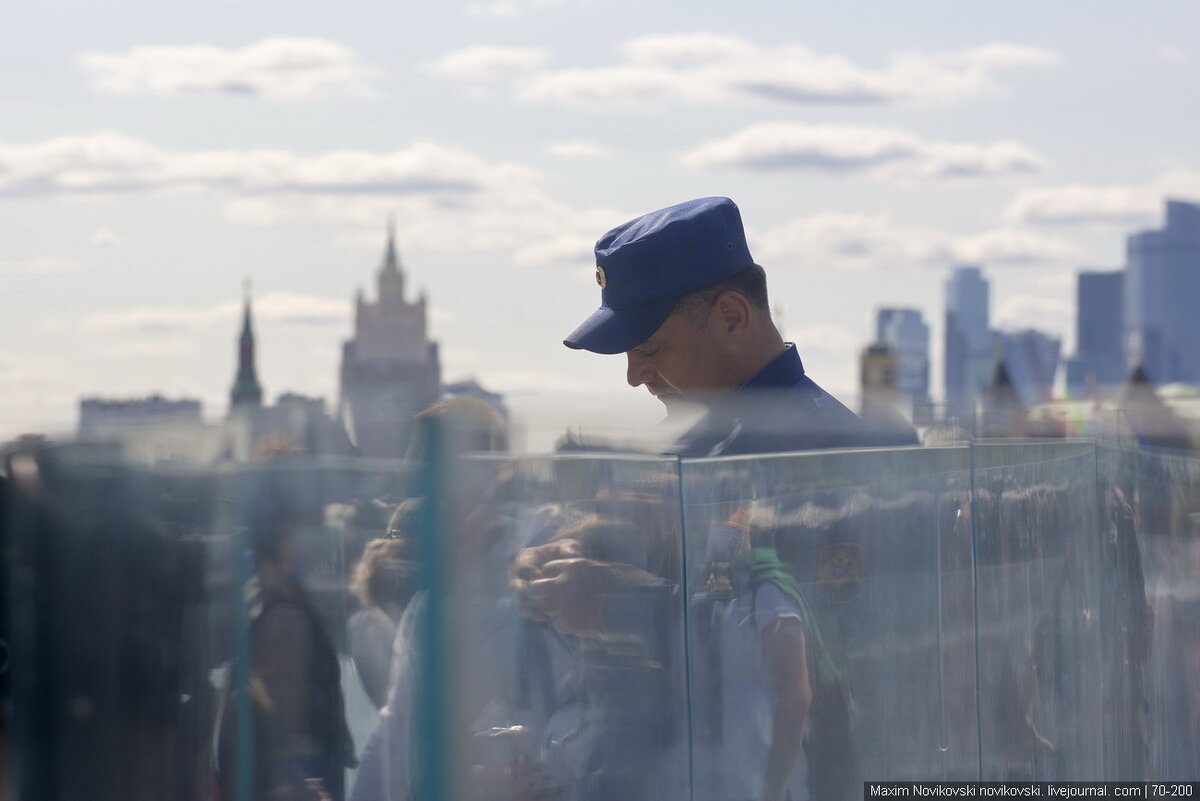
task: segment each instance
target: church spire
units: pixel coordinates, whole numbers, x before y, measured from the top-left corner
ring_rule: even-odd
[[[244,282],[244,301],[242,331],[239,338],[238,353],[238,368],[230,396],[231,412],[244,408],[256,408],[262,406],[262,390],[256,374],[255,361],[255,345],[252,324],[251,293],[250,280]]]

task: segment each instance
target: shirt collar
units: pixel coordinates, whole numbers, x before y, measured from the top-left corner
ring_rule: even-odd
[[[794,343],[787,342],[784,351],[766,365],[738,389],[735,395],[762,390],[788,388],[796,384],[805,374],[804,368]]]

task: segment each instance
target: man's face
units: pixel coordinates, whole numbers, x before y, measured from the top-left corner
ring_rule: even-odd
[[[736,388],[730,378],[724,344],[719,335],[720,326],[710,319],[704,324],[688,313],[677,312],[669,316],[656,332],[640,345],[627,353],[627,381],[632,387],[644,386],[667,407],[669,413],[683,401],[708,404]]]

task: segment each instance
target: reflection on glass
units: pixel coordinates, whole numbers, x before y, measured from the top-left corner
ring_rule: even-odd
[[[968,493],[965,450],[914,452],[905,460],[867,464],[860,455],[828,454],[740,461],[710,460],[683,466],[691,594],[690,650],[693,667],[693,717],[697,748],[693,774],[696,798],[856,798],[865,779],[885,775],[897,778],[970,778],[975,775],[974,717],[971,646],[969,531],[955,525]]]
[[[435,773],[443,779],[442,797],[483,801],[641,799],[856,799],[866,779],[1177,779],[1200,774],[1200,461],[1080,442],[980,443],[942,447],[685,460],[609,455],[451,458],[438,483],[419,485],[400,463],[278,457],[256,465],[185,469],[135,467],[102,450],[66,447],[15,456],[6,467],[3,511],[12,631],[10,778],[17,799],[397,799],[421,799]],[[429,560],[429,534],[441,558]]]

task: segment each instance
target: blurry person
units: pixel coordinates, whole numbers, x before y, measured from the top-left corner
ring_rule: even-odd
[[[596,278],[601,290],[601,306],[563,341],[569,347],[604,354],[626,354],[628,384],[645,387],[671,411],[684,402],[702,404],[707,414],[666,451],[686,458],[897,444],[896,433],[873,430],[807,376],[794,344],[785,342],[771,319],[765,272],[750,256],[738,208],[729,198],[713,197],[690,201],[638,217],[605,233],[595,244]],[[802,739],[813,688],[808,665],[822,654],[813,650],[813,623],[794,580],[769,547],[741,549],[721,537],[722,525],[713,520],[713,548],[726,550],[728,565],[759,557],[745,577],[727,588],[725,613],[738,625],[713,628],[711,648],[736,650],[753,671],[720,674],[725,695],[768,700],[742,709],[743,729],[757,723],[755,708],[768,715],[768,732],[727,764],[730,797],[784,799],[790,791],[795,801],[804,786]],[[514,568],[514,587],[530,613],[577,637],[627,637],[604,616],[607,598],[626,596],[657,583],[674,584],[674,579],[619,560],[592,558],[573,537],[563,537],[520,553]],[[903,442],[916,444],[915,432],[908,431]],[[641,531],[643,538],[655,539],[656,533]],[[586,797],[605,798],[603,791]]]
[[[406,801],[413,797],[413,785],[419,766],[413,761],[417,745],[413,735],[415,703],[425,680],[419,673],[421,642],[417,634],[427,617],[428,591],[422,590],[415,593],[400,616],[392,646],[388,689],[376,728],[363,751],[350,798],[354,801]],[[439,401],[419,413],[418,419],[434,420],[444,435],[442,444],[447,455],[496,452],[508,447],[504,418],[488,403],[472,398],[455,398]],[[464,525],[450,525],[453,551],[460,556],[487,553],[490,543],[484,541],[484,522],[494,517],[477,508],[461,510]],[[505,599],[497,593],[488,593],[484,575],[479,582],[464,582],[471,600],[463,602],[462,618],[479,621],[481,630],[473,633],[476,638],[495,634],[497,614],[489,605]],[[411,552],[419,567],[421,554],[416,536],[423,498],[406,501],[397,512],[401,519],[390,530],[411,540]],[[474,730],[479,724],[475,719],[483,702],[475,700],[492,692],[492,681],[486,689],[474,687],[458,703]],[[425,461],[434,457],[425,427],[419,426],[407,454],[411,461]],[[510,785],[536,787],[537,783],[509,773]],[[504,568],[497,564],[495,584],[504,585]],[[492,502],[492,498],[486,495],[478,500],[479,508]],[[503,673],[501,667],[485,674]]]
[[[601,306],[563,341],[569,347],[604,354],[626,354],[628,384],[645,387],[671,411],[681,402],[702,404],[708,414],[667,450],[681,456],[708,456],[897,444],[894,431],[882,437],[808,377],[794,344],[785,342],[770,317],[765,271],[750,256],[738,207],[728,198],[710,196],[651,212],[610,230],[595,243],[596,279],[601,289]],[[915,433],[910,431],[903,441],[916,444]]]
[[[819,681],[828,688],[840,680],[791,565],[782,561],[776,547],[777,526],[771,520],[761,520],[751,506],[741,506],[728,520],[712,525],[707,540],[705,594],[709,603],[696,605],[709,615],[706,644],[715,658],[719,698],[713,699],[717,737],[702,738],[701,748],[710,748],[712,776],[697,792],[697,798],[723,799],[727,798],[800,801],[810,797],[811,779],[803,745]]]
[[[256,497],[252,533],[256,573],[247,594],[250,616],[250,676],[249,699],[253,712],[253,752],[254,799],[271,801],[318,800],[341,801],[344,797],[344,770],[355,765],[353,745],[345,717],[338,658],[331,639],[295,573],[298,531],[301,522],[280,488],[267,483]],[[239,736],[235,704],[228,704],[223,714],[218,761],[222,799],[236,799]],[[237,690],[230,698],[239,701]]]
[[[530,619],[544,622],[570,646],[570,663],[580,668],[578,693],[563,699],[547,723],[542,747],[546,773],[568,798],[582,800],[671,798],[686,789],[682,757],[684,700],[681,687],[673,683],[681,656],[677,651],[676,586],[644,568],[656,557],[647,547],[648,535],[628,520],[592,514],[562,527],[547,546],[525,550],[513,568],[513,579]],[[613,503],[600,504],[611,512]]]
[[[417,420],[427,419],[440,421],[450,438],[445,447],[448,453],[460,454],[505,452],[508,446],[507,424],[504,418],[494,407],[481,399],[469,397],[456,397],[437,401],[418,413]],[[411,461],[419,461],[427,456],[428,444],[425,440],[422,428],[418,425],[405,457]]]
[[[415,563],[413,559],[412,518],[417,508],[416,501],[408,500],[398,505],[388,520],[386,536],[369,541],[355,570],[350,589],[362,606],[348,620],[349,648],[359,677],[368,696],[378,709],[386,703],[392,651],[398,621],[416,589]]]

